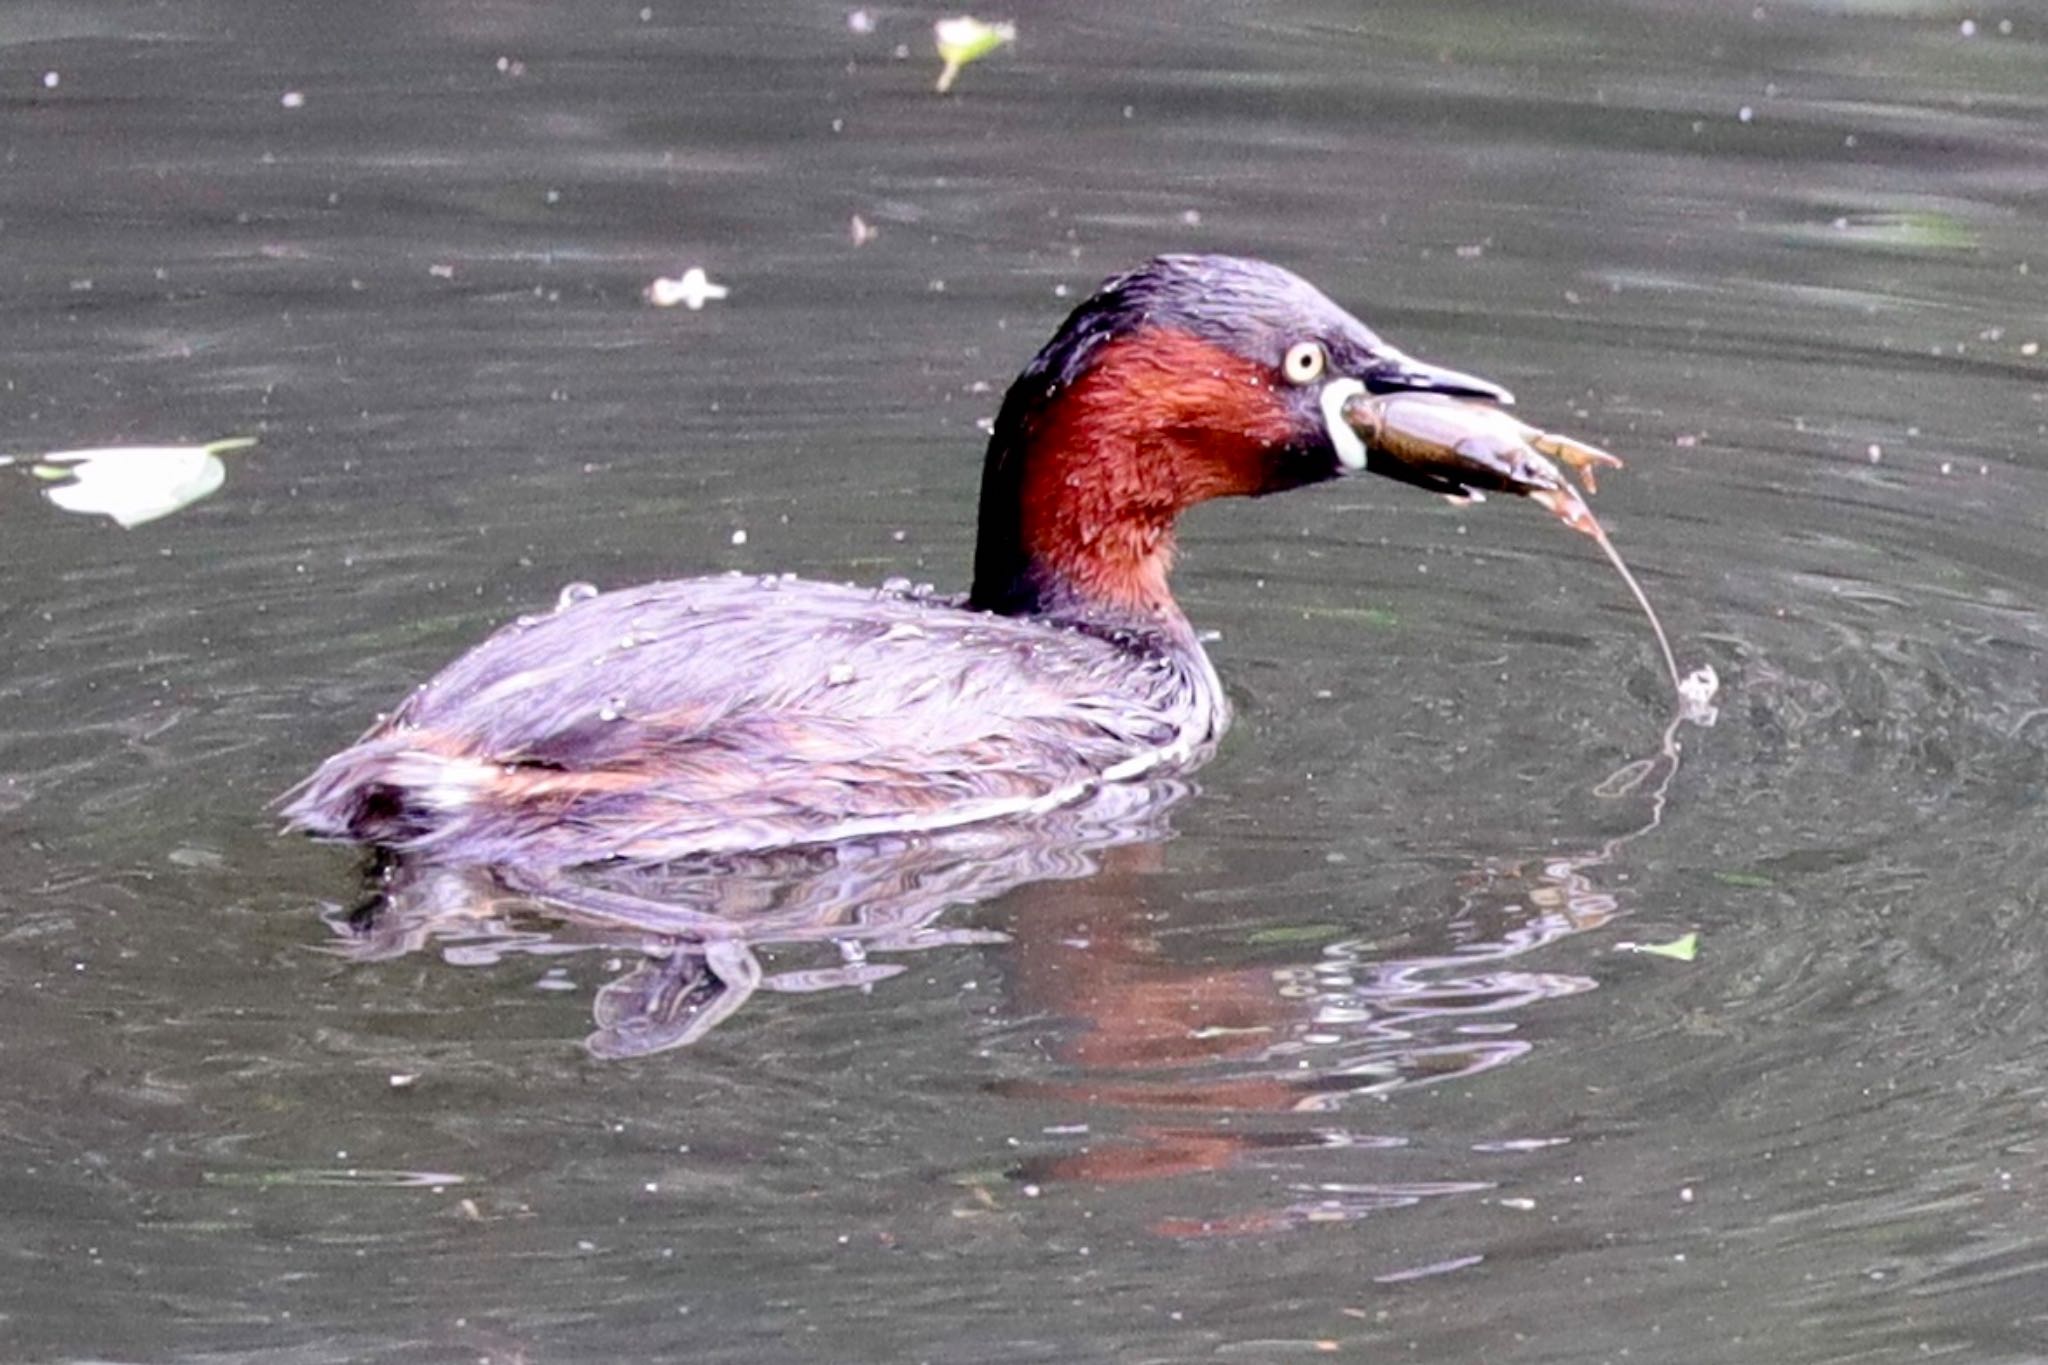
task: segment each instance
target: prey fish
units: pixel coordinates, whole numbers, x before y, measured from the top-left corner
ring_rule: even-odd
[[[1369,461],[1377,455],[1394,477],[1468,501],[1491,491],[1523,495],[1597,543],[1621,577],[1647,618],[1681,704],[1691,706],[1701,683],[1681,675],[1667,635],[1653,606],[1582,496],[1558,466],[1571,470],[1589,494],[1596,491],[1597,470],[1622,468],[1622,460],[1597,447],[1529,425],[1490,403],[1419,392],[1355,396],[1345,404],[1344,418],[1366,445]]]

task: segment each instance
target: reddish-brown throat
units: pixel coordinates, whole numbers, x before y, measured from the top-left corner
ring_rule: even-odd
[[[1168,587],[1175,519],[1187,508],[1215,497],[1255,494],[1290,485],[1281,454],[1296,443],[1298,419],[1272,369],[1183,330],[1148,326],[1102,343],[1085,372],[1067,386],[1052,384],[1041,394],[1012,395],[998,427],[984,481],[973,605],[1010,614],[1040,612],[1176,620],[1180,617]]]

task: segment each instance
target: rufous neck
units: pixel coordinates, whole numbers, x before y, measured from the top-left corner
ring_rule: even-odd
[[[991,451],[984,473],[971,606],[1008,615],[1043,615],[1167,625],[1184,620],[1167,584],[1174,554],[1173,522],[1181,508],[1170,491],[1139,475],[1143,453],[1130,438],[1113,433],[1076,432],[1054,419],[1011,434],[1020,439],[1018,448]]]
[[[1259,365],[1191,333],[1159,328],[1140,328],[1095,345],[1082,366],[1067,354],[1073,343],[1063,334],[1025,372],[1007,394],[991,438],[983,479],[972,605],[1005,614],[1055,614],[1185,625],[1168,587],[1175,519],[1188,507],[1215,497],[1261,493],[1300,483],[1282,460],[1295,438],[1294,417]]]

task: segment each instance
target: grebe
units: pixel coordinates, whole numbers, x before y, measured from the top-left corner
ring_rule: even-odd
[[[1059,806],[1108,784],[1190,770],[1211,753],[1230,716],[1221,683],[1167,586],[1178,514],[1213,497],[1271,494],[1367,470],[1440,492],[1533,491],[1502,470],[1412,463],[1366,443],[1344,408],[1362,395],[1412,391],[1512,403],[1498,385],[1408,358],[1296,275],[1265,262],[1220,256],[1163,256],[1110,280],[1078,307],[1008,390],[986,449],[971,592],[962,600],[769,577],[701,578],[565,597],[553,613],[508,625],[413,692],[397,710],[288,794],[285,817],[297,829],[453,862],[542,867],[618,859],[657,861],[939,829]]]

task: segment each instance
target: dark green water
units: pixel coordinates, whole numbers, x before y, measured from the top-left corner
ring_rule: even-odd
[[[0,1358],[41,1361],[1827,1361],[2047,1359],[2048,612],[2047,14],[2027,5],[1577,3],[1021,7],[1019,41],[934,97],[929,11],[808,4],[51,4],[0,14],[0,449],[261,437],[214,498],[133,532],[56,511],[18,467],[0,485]],[[911,873],[968,905],[866,896],[890,932],[763,943],[762,967],[786,989],[906,970],[864,988],[761,990],[693,1047],[601,1061],[582,1042],[655,964],[636,937],[514,914],[335,953],[360,882],[349,854],[277,837],[265,804],[446,658],[577,578],[609,584],[727,569],[964,582],[982,432],[1007,378],[1101,276],[1169,248],[1264,254],[1301,271],[1409,350],[1510,384],[1528,417],[1627,455],[1598,505],[1676,634],[1681,660],[1719,670],[1721,721],[1689,731],[1661,828],[1592,856],[1649,818],[1647,800],[1594,789],[1657,745],[1666,699],[1644,625],[1592,548],[1523,505],[1457,510],[1391,485],[1352,484],[1196,514],[1178,581],[1241,711],[1226,751],[1149,838],[1057,829],[1031,848],[937,849]],[[694,263],[732,292],[699,313],[646,307],[641,289]],[[1690,964],[1627,951],[1694,931]]]

